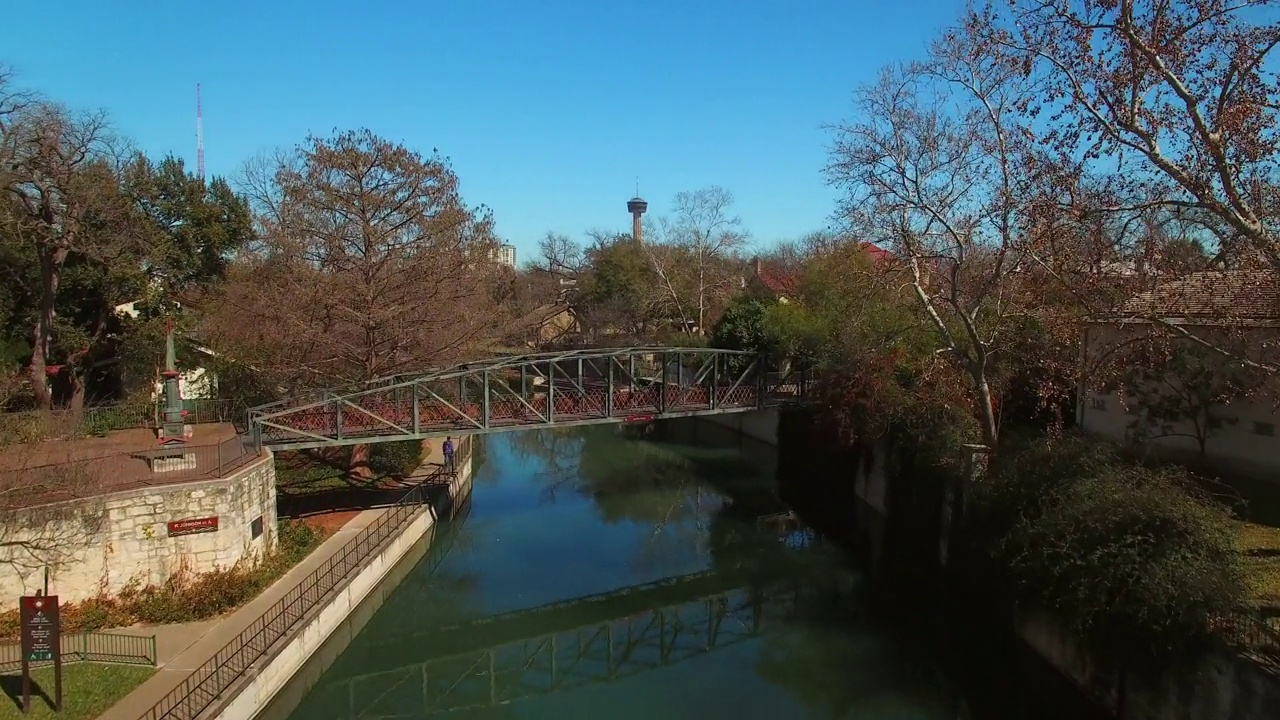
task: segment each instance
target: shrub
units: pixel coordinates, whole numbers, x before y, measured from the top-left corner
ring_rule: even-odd
[[[971,531],[1019,600],[1050,611],[1099,649],[1167,656],[1192,649],[1209,638],[1214,622],[1234,616],[1247,609],[1247,595],[1231,515],[1198,490],[1191,475],[1177,468],[1153,468],[1123,460],[1108,446],[1075,436],[1040,441],[1003,457],[993,476],[975,488]]]
[[[373,444],[370,451],[369,466],[376,474],[402,476],[409,475],[421,465],[422,459],[422,445],[420,441],[400,441]]]

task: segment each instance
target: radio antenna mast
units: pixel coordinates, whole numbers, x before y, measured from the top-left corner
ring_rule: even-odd
[[[204,147],[203,139],[202,116],[201,91],[200,85],[198,82],[196,87],[197,95],[197,113],[196,124],[197,146],[197,172],[200,179],[203,183],[205,176]]]

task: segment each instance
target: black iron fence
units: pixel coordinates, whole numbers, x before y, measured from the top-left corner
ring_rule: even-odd
[[[10,438],[12,442],[36,442],[48,439],[104,435],[109,432],[138,428],[158,428],[163,420],[164,402],[146,402],[82,408],[79,412],[66,410],[46,411],[29,411],[0,414],[0,437]],[[190,424],[233,422],[243,414],[243,407],[237,408],[235,402],[229,399],[198,399],[183,399],[185,423]]]
[[[1245,653],[1255,655],[1274,663],[1280,663],[1280,617],[1270,617],[1260,615],[1235,617],[1220,628],[1227,641]]]
[[[425,483],[411,489],[373,523],[326,561],[227,644],[143,716],[141,720],[192,720],[209,707],[257,662],[265,657],[275,644],[284,638],[332,592],[337,590],[364,565],[369,557],[419,513],[427,498]]]
[[[157,663],[156,636],[140,636],[101,632],[65,633],[59,638],[63,663],[80,662],[94,662],[150,666],[154,667]],[[21,646],[17,644],[0,645],[0,672],[9,672],[21,668]],[[32,662],[32,667],[51,665],[51,661]]]

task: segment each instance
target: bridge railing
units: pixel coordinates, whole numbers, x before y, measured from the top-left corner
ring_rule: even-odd
[[[763,359],[749,353],[714,349],[631,348],[620,350],[505,358],[455,367],[435,374],[390,378],[396,382],[369,383],[361,391],[343,394],[321,393],[305,397],[306,402],[275,404],[250,410],[249,421],[256,442],[281,449],[487,431],[540,425],[579,424],[653,416],[740,411],[802,399],[809,384],[807,371],[764,372]]]
[[[534,636],[500,641],[493,645],[434,657],[428,649],[425,658],[397,668],[363,673],[329,689],[324,701],[362,709],[362,717],[419,716],[505,704],[537,695],[571,691],[594,683],[616,681],[750,640],[768,629],[769,625],[792,617],[810,594],[791,582],[767,586],[739,586],[676,603],[654,606],[574,627],[556,629]],[[415,692],[399,696],[397,690],[411,684]],[[587,599],[561,603],[567,606]]]

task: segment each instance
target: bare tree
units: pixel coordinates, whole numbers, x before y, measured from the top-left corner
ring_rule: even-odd
[[[421,370],[464,357],[489,338],[498,320],[492,290],[498,268],[488,257],[496,242],[487,212],[463,205],[456,176],[442,158],[428,158],[365,131],[343,133],[330,139],[312,138],[273,168],[271,178],[256,177],[249,186],[259,213],[265,248],[240,261],[206,328],[213,341],[292,388],[347,386],[390,375]],[[361,468],[367,463],[368,446],[355,446],[352,467]]]
[[[834,127],[835,143],[828,172],[831,182],[847,193],[842,209],[856,235],[891,248],[905,268],[906,282],[928,324],[936,331],[939,352],[961,366],[970,381],[983,441],[994,448],[999,434],[999,416],[993,385],[996,360],[1021,316],[1027,314],[1034,277],[1027,273],[1021,203],[1033,181],[1029,155],[1014,124],[1023,88],[1016,72],[997,55],[968,54],[952,34],[935,44],[926,63],[884,70],[878,82],[859,93],[860,120]]]
[[[1022,132],[1065,163],[1102,169],[1114,191],[1113,212],[1160,205],[1199,219],[1216,237],[1220,250],[1256,253],[1280,270],[1280,188],[1277,184],[1280,134],[1277,124],[1280,91],[1274,54],[1280,38],[1271,0],[1125,0],[1083,3],[1072,0],[1016,0],[987,6],[968,15],[972,52],[1007,52],[1038,90],[1024,102]]]
[[[566,235],[549,232],[538,242],[539,256],[532,266],[560,279],[575,280],[583,270],[585,259],[582,246]]]
[[[674,199],[672,216],[660,218],[651,234],[657,241],[646,247],[662,287],[670,302],[673,314],[685,333],[703,335],[709,322],[714,322],[713,312],[722,306],[737,288],[740,250],[746,245],[747,237],[739,217],[732,214],[733,195],[727,190],[717,185],[700,190],[679,192]]]

